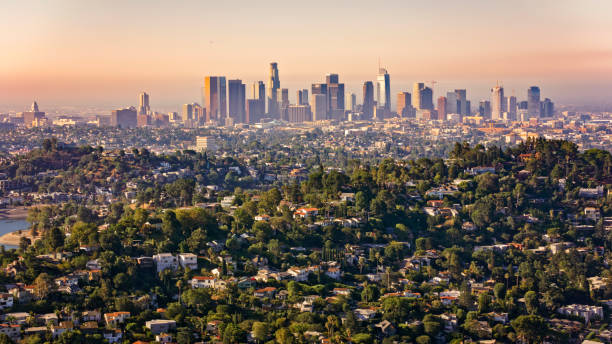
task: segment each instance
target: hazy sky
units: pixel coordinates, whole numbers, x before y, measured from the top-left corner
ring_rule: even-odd
[[[200,89],[205,75],[225,75],[228,79],[241,77],[246,83],[267,78],[269,61],[278,61],[282,87],[289,87],[292,101],[298,88],[308,88],[311,83],[323,80],[326,73],[338,72],[348,91],[356,92],[360,100],[362,81],[375,79],[379,57],[391,75],[392,93],[411,89],[412,82],[437,80],[434,96],[458,87],[466,88],[473,103],[489,96],[489,89],[499,80],[510,95],[514,88],[519,99],[524,98],[528,85],[541,85],[543,97],[551,97],[560,104],[597,102],[612,104],[612,0],[459,0],[345,1],[340,0],[278,1],[164,1],[0,0],[0,109],[24,109],[36,98],[42,106],[93,105],[115,107],[135,104],[139,90],[149,91],[153,109],[178,109],[181,103],[200,101]]]

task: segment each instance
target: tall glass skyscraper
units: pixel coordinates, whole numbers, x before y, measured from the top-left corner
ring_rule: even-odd
[[[467,99],[467,94],[466,89],[455,89],[455,91],[457,102],[457,113],[458,113],[462,115],[469,115],[470,113],[469,107],[468,105],[469,103]]]
[[[138,114],[148,114],[150,111],[149,99],[149,95],[145,92],[143,92],[139,94]]]
[[[351,93],[345,98],[347,98],[345,102],[345,107],[348,109],[346,110],[354,111],[356,110],[356,106],[357,100],[356,95],[355,93]]]
[[[418,110],[434,110],[433,101],[433,92],[431,88],[425,86],[424,83],[415,83],[413,87],[413,106]]]
[[[412,111],[412,101],[411,94],[408,92],[399,92],[397,96],[397,113],[399,117],[409,117]]]
[[[204,93],[206,113],[206,121],[218,121],[222,120],[226,117],[227,113],[226,88],[226,78],[223,76],[207,76],[205,78]]]
[[[328,74],[326,77],[327,93],[328,99],[327,97],[328,114],[331,119],[336,119],[340,120],[343,119],[345,107],[345,97],[344,84],[339,82],[339,78],[338,74]]]
[[[527,101],[528,103],[528,115],[530,118],[535,117],[540,117],[540,88],[536,86],[533,86],[528,89]]]
[[[390,86],[390,77],[386,69],[380,68],[377,76],[376,89],[376,96],[377,106],[385,108],[386,110],[390,110],[391,101]]]
[[[446,111],[447,103],[447,98],[443,96],[442,96],[437,99],[437,119],[439,120],[446,121],[447,119],[447,109]]]
[[[234,80],[228,80],[228,94],[229,102],[228,113],[228,117],[232,118],[234,123],[241,123],[245,122],[245,101],[246,97],[245,92],[245,86],[240,79]]]
[[[308,95],[309,93],[307,89],[297,90],[297,104],[300,105],[307,105],[309,104]]]
[[[549,98],[545,98],[541,103],[541,112],[540,110],[541,117],[552,117],[554,114],[554,104]]]
[[[515,96],[511,96],[507,98],[507,104],[508,120],[516,120],[517,110],[517,100]]]
[[[366,81],[363,86],[363,103],[362,105],[363,119],[371,119],[373,115],[374,97],[374,89],[372,81]]]
[[[446,102],[446,112],[448,113],[455,114],[459,114],[457,103],[457,94],[454,92],[447,92],[446,97],[447,101]]]
[[[270,73],[267,87],[268,89],[268,113],[270,117],[277,118],[279,116],[277,95],[278,91],[276,90],[280,89],[280,83],[278,67],[276,62],[272,62],[270,65]]]

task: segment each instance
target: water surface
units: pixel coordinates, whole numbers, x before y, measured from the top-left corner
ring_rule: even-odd
[[[13,232],[20,230],[25,230],[29,229],[29,223],[22,219],[0,219],[0,236],[8,233]],[[4,245],[6,249],[17,248],[17,246],[11,245]]]

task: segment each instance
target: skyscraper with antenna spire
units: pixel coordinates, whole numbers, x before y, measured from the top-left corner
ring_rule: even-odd
[[[390,90],[390,76],[385,68],[380,68],[380,60],[379,63],[379,69],[377,77],[376,86],[376,95],[377,107],[381,107],[390,112],[391,97]]]
[[[270,73],[267,87],[268,103],[268,115],[273,118],[278,118],[279,114],[278,107],[277,93],[280,88],[280,82],[279,75],[278,66],[276,62],[272,62],[270,65]]]

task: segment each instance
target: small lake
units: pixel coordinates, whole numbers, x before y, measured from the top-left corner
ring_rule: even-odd
[[[22,219],[2,219],[0,222],[0,236],[12,232],[20,230],[25,230],[29,229],[30,224],[26,221]],[[6,249],[17,248],[17,246],[11,245],[4,245]]]
[[[4,220],[0,220],[0,236],[1,236],[8,233],[20,230],[24,230],[29,229],[30,224],[26,221],[21,219],[2,219]]]

